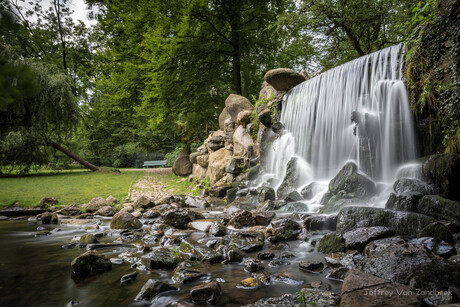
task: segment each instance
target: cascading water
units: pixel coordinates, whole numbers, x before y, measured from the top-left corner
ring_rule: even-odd
[[[280,120],[285,128],[282,134],[274,143],[268,158],[267,170],[274,178],[275,185],[280,183],[284,176],[286,164],[293,156],[300,156],[309,165],[309,172],[300,182],[304,185],[312,181],[329,181],[348,160],[355,160],[362,171],[377,181],[388,182],[394,178],[396,171],[401,164],[416,158],[416,147],[413,117],[410,110],[407,90],[402,79],[402,45],[397,45],[360,58],[328,71],[295,87],[284,97]]]

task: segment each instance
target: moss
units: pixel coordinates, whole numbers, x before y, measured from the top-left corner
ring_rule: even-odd
[[[85,234],[81,236],[79,242],[81,244],[89,244],[96,243],[97,241],[96,237],[92,234]]]
[[[318,248],[318,251],[321,252],[326,253],[343,252],[346,250],[345,247],[345,240],[339,235],[335,233],[330,233],[323,236],[323,237],[320,241]]]

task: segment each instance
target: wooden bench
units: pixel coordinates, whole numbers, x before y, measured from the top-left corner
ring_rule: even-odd
[[[168,163],[167,162],[166,160],[160,160],[156,161],[144,161],[143,163],[143,167],[150,167],[150,166],[154,167],[159,166],[164,166]]]

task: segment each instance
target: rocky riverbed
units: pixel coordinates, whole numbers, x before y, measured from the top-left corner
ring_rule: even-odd
[[[320,212],[332,206],[332,213],[289,212],[286,208],[296,208],[310,196],[306,191],[291,191],[287,182],[283,190],[286,195],[281,200],[272,188],[263,184],[255,187],[243,182],[234,187],[224,186],[204,191],[199,197],[172,195],[159,200],[143,194],[133,202],[116,205],[117,199],[96,197],[84,206],[49,207],[46,211],[24,221],[7,220],[0,224],[2,248],[1,302],[10,305],[106,305],[197,306],[209,304],[219,306],[366,306],[438,306],[460,302],[460,231],[458,194],[452,185],[456,182],[455,166],[459,159],[448,155],[432,157],[425,162],[422,171],[428,179],[424,181],[407,177],[400,178],[391,187],[392,193],[386,202],[385,208],[365,205],[356,206],[356,199],[368,202],[377,192],[377,185],[358,173],[352,164],[347,164],[330,183]],[[440,158],[455,164],[443,170]],[[446,176],[438,176],[442,170]]]

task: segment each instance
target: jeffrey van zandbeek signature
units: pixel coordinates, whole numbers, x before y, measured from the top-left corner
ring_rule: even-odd
[[[437,290],[437,289],[428,290],[416,289],[412,290],[402,289],[374,289],[372,290],[368,289],[363,290],[365,291],[364,295],[375,296],[386,296],[390,297],[394,295],[404,296],[419,295],[423,296],[444,295],[451,295],[451,291],[450,290],[446,291]]]

